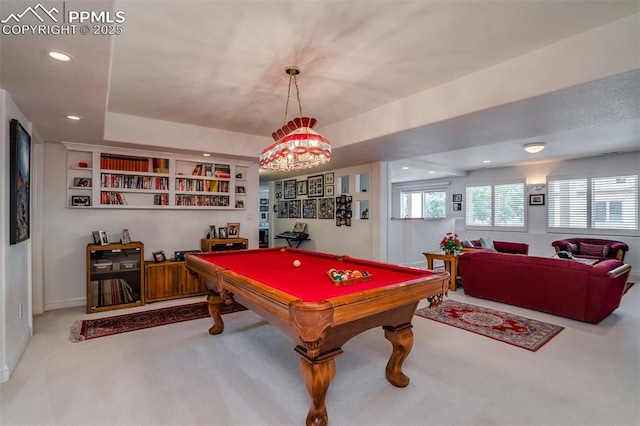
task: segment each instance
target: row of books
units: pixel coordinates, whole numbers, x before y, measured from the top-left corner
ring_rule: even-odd
[[[132,303],[140,300],[140,296],[135,291],[124,279],[107,279],[103,280],[95,280],[90,282],[91,304],[93,306],[104,306],[127,303]]]
[[[192,176],[208,176],[220,178],[225,179],[230,179],[231,176],[230,165],[221,164],[199,163],[194,168],[192,172]]]
[[[145,189],[168,190],[169,180],[167,177],[144,176],[128,175],[124,175],[105,173],[101,173],[101,184],[102,188],[141,189]]]
[[[169,173],[169,159],[157,158],[153,158],[152,161],[152,169],[154,173]]]
[[[204,206],[221,207],[225,207],[229,206],[230,199],[229,196],[207,195],[176,195],[176,205],[181,206]]]
[[[175,189],[179,191],[193,191],[216,192],[229,192],[230,185],[230,181],[204,180],[190,179],[180,178],[176,178],[175,185]]]
[[[100,165],[101,169],[116,170],[130,171],[149,172],[149,163],[148,159],[144,158],[124,156],[104,154],[101,154]]]
[[[101,192],[101,204],[118,205],[126,205],[127,203],[125,198],[123,194],[119,192]]]
[[[154,205],[159,205],[163,206],[165,205],[169,205],[169,198],[168,194],[157,194],[155,195],[154,196]]]

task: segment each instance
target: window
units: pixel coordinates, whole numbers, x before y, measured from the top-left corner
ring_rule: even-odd
[[[475,186],[469,186],[466,189],[467,207],[465,218],[465,227],[472,228],[476,227],[481,228],[514,229],[523,230],[525,227],[525,189],[523,181],[515,183],[511,183]]]
[[[548,227],[550,231],[565,231],[575,229],[596,233],[606,233],[612,230],[626,232],[638,231],[638,175],[627,175],[625,176],[613,176],[586,178],[550,178],[548,184]]]
[[[444,190],[425,190],[423,191],[405,191],[401,192],[401,213],[403,218],[414,218],[437,219],[446,217],[446,198],[447,192]]]

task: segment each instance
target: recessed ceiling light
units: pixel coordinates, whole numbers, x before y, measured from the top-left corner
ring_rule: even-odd
[[[537,153],[543,150],[546,144],[542,142],[534,142],[523,145],[523,147],[526,152],[533,153]]]
[[[430,174],[434,174],[437,172],[433,170],[431,170],[427,172]]]
[[[401,170],[407,170],[410,168],[406,166],[405,166],[401,168],[403,169]]]
[[[491,163],[491,160],[483,160],[483,163]]]
[[[82,119],[78,116],[74,115],[68,115],[65,117],[71,120],[77,120],[75,121]]]
[[[59,51],[48,51],[48,55],[52,58],[56,60],[66,62],[71,60],[72,58],[71,56],[63,52]]]
[[[210,157],[212,155],[209,153],[203,153],[202,155],[206,157]]]

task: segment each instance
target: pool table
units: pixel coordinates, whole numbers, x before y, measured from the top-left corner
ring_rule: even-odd
[[[301,375],[311,398],[311,406],[305,422],[309,425],[323,425],[329,423],[325,400],[330,383],[335,374],[335,358],[342,353],[341,346],[353,337],[366,330],[379,326],[383,327],[385,338],[392,343],[392,354],[386,366],[386,378],[393,386],[406,387],[410,380],[402,371],[402,364],[409,354],[413,344],[412,319],[419,301],[426,298],[434,305],[439,304],[448,288],[449,274],[445,272],[435,272],[286,247],[192,254],[186,256],[186,267],[205,281],[208,289],[207,301],[213,324],[208,333],[215,335],[223,332],[224,325],[220,312],[221,305],[237,301],[265,319],[292,339],[295,344],[295,351],[301,356],[300,367]],[[352,282],[334,282],[327,273],[330,269],[367,271],[368,277]]]

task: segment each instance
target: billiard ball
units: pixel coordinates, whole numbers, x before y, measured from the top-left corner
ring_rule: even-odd
[[[294,267],[298,267],[302,264],[301,263],[300,261],[296,259],[296,260],[293,261],[293,265]]]

